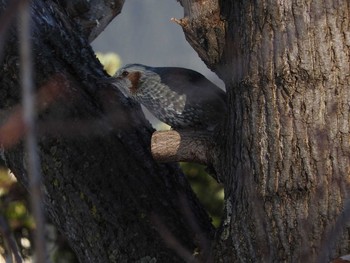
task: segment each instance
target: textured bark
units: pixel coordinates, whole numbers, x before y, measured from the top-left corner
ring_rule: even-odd
[[[225,214],[221,228],[221,234],[216,236],[216,262],[326,262],[340,254],[346,254],[349,250],[349,225],[346,220],[349,216],[348,208],[344,206],[346,201],[350,166],[349,129],[350,86],[349,67],[349,24],[350,12],[349,1],[214,1],[183,1],[182,5],[187,8],[184,29],[187,38],[207,65],[215,70],[225,82],[230,104],[230,112],[225,135],[227,147],[222,149],[227,153],[216,171],[221,171],[225,186],[226,197]],[[200,44],[210,41],[191,37],[212,27],[211,23],[219,18],[218,27],[225,21],[225,33],[222,39],[217,39],[217,43],[225,42],[223,50],[208,58],[202,55],[208,46]],[[204,10],[209,10],[213,16],[212,21],[204,25],[201,17],[206,16]],[[213,61],[219,61],[216,65],[212,65]]]
[[[212,142],[219,151],[214,157],[213,164],[218,176],[225,186],[225,213],[221,227],[215,235],[206,215],[193,195],[176,165],[157,164],[151,157],[150,148],[151,129],[142,116],[139,106],[126,101],[117,91],[98,85],[97,80],[105,77],[89,46],[83,22],[78,30],[73,18],[52,2],[35,0],[33,4],[35,61],[40,114],[40,148],[47,210],[60,229],[67,237],[82,262],[133,262],[144,261],[174,262],[192,259],[192,253],[196,246],[200,246],[203,257],[210,261],[209,252],[210,240],[214,243],[213,262],[325,262],[349,251],[349,205],[346,201],[350,166],[349,127],[350,87],[349,66],[349,34],[350,14],[348,1],[305,1],[181,0],[186,16],[177,22],[183,27],[187,39],[207,65],[225,81],[230,109],[226,127],[215,136]],[[22,183],[27,184],[25,154],[17,141],[24,133],[18,108],[19,94],[17,64],[18,59],[15,34],[13,29],[6,45],[1,75],[0,99],[2,122],[0,139],[6,162]]]
[[[106,1],[96,0],[60,0],[56,2],[64,8],[70,18],[74,20],[82,29],[83,33],[90,43],[101,33],[113,18],[121,12],[122,7],[124,3],[124,0],[110,0]]]
[[[225,22],[221,19],[220,12],[220,6],[218,1],[184,0],[179,1],[184,8],[184,18],[180,19],[181,20],[175,19],[173,20],[182,26],[185,36],[188,41],[208,67],[213,70],[217,67],[221,59],[226,42],[225,37]]]
[[[106,76],[88,43],[86,30],[75,23],[63,2],[32,0],[34,65],[39,116],[38,123],[39,128],[38,135],[46,210],[61,232],[65,235],[81,262],[177,262],[193,260],[193,250],[200,248],[206,253],[213,233],[213,228],[208,217],[193,194],[186,180],[176,164],[158,164],[153,160],[150,150],[150,141],[153,130],[145,119],[139,106],[128,101],[118,91],[106,86],[98,85],[98,80]],[[25,130],[21,115],[19,79],[18,74],[18,56],[16,30],[12,26],[4,48],[4,58],[0,72],[1,86],[0,92],[1,122],[0,133],[1,155],[20,182],[27,186],[26,159],[21,140]],[[0,1],[0,7],[3,12],[8,1]]]

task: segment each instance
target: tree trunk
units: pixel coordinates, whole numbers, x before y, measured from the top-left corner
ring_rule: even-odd
[[[226,149],[220,168],[224,178],[226,202],[221,234],[217,236],[215,254],[218,262],[326,262],[340,254],[347,254],[349,250],[349,225],[346,220],[349,216],[346,205],[348,178],[350,169],[349,126],[350,88],[349,67],[349,23],[350,14],[349,1],[218,1],[182,1],[187,17],[180,21],[187,38],[207,65],[218,73],[225,82],[230,106],[229,117],[226,128]],[[208,50],[216,50],[209,54]]]
[[[162,165],[155,162],[150,155],[150,138],[152,130],[144,119],[139,107],[127,101],[116,91],[96,83],[105,76],[85,38],[93,38],[96,31],[85,29],[90,24],[72,20],[81,10],[65,13],[62,9],[68,6],[37,0],[33,2],[33,38],[36,55],[35,65],[40,114],[40,146],[46,209],[75,250],[81,262],[165,262],[190,261],[194,250],[198,245],[203,260],[218,262],[325,262],[349,250],[348,206],[346,202],[349,170],[349,109],[350,105],[349,82],[349,25],[350,13],[348,1],[274,1],[212,0],[204,1],[182,0],[186,18],[176,21],[183,27],[186,37],[205,63],[225,81],[230,109],[225,128],[221,131],[226,139],[217,142],[219,151],[213,165],[225,187],[225,215],[215,237],[209,221],[177,166],[173,164]],[[2,86],[0,93],[2,116],[6,116],[0,131],[0,138],[6,162],[22,183],[27,184],[25,157],[22,147],[17,140],[22,134],[17,128],[19,94],[16,38],[12,29],[6,48],[1,75]],[[210,241],[213,241],[213,256],[209,251]],[[3,11],[5,1],[0,2]]]
[[[66,1],[34,0],[32,4],[32,43],[35,57],[34,66],[37,94],[39,151],[46,211],[62,233],[66,236],[81,262],[179,262],[191,260],[193,251],[198,248],[208,251],[213,234],[213,228],[206,213],[197,200],[181,171],[176,164],[159,164],[154,161],[150,152],[151,135],[153,131],[149,123],[145,120],[140,107],[125,99],[117,90],[98,84],[98,80],[106,77],[87,40],[92,39],[94,34],[90,24],[76,18],[77,12],[71,11],[83,1]],[[0,91],[1,119],[0,136],[2,157],[21,183],[28,187],[26,156],[21,143],[24,130],[21,113],[18,67],[18,43],[14,25],[10,30],[4,49],[4,58],[0,75],[2,85]],[[7,1],[0,1],[1,10],[7,12],[3,19],[10,19]],[[116,10],[120,11],[123,1],[108,1]],[[80,13],[84,19],[89,7],[86,1],[85,12]],[[67,9],[67,3],[71,9]]]

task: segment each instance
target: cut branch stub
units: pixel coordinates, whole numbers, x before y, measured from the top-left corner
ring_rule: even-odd
[[[185,17],[182,19],[171,19],[182,27],[187,40],[210,69],[214,70],[218,63],[220,62],[225,43],[225,22],[220,17],[220,8],[218,2],[213,0],[207,1],[202,1],[182,0],[181,3],[184,8],[184,13]]]
[[[179,131],[171,130],[169,131],[157,131],[153,133],[151,143],[151,148],[152,154],[155,160],[159,162],[179,162],[181,161],[192,162],[209,165],[212,163],[213,155],[212,157],[213,149],[213,143],[212,134],[208,132],[186,131]]]

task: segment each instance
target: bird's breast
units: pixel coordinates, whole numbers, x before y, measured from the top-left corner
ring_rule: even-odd
[[[178,114],[182,114],[185,108],[186,104],[186,94],[179,94],[172,90],[167,86],[160,83],[156,84],[157,83],[151,83],[154,85],[147,85],[147,89],[141,97],[139,102],[147,108],[155,115]]]

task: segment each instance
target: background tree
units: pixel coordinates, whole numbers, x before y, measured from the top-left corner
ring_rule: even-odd
[[[88,44],[100,31],[96,18],[105,17],[91,10],[95,6],[104,7],[99,10],[108,17],[102,27],[121,9],[122,1],[115,1],[108,7],[101,1],[32,1],[34,62],[39,112],[39,144],[46,208],[49,215],[66,236],[81,262],[190,261],[195,253],[200,255],[198,259],[217,262],[278,261],[326,261],[349,250],[346,205],[349,170],[349,24],[349,1],[216,1],[180,1],[185,11],[185,18],[177,21],[183,28],[187,39],[210,69],[225,81],[230,109],[226,125],[219,131],[208,155],[219,179],[225,187],[225,213],[220,228],[215,231],[178,167],[173,164],[159,164],[153,160],[150,150],[151,127],[144,119],[139,106],[131,103],[110,87],[98,85],[98,80],[106,76]],[[0,95],[3,119],[0,136],[6,164],[23,184],[27,185],[25,157],[20,139],[23,133],[18,112],[19,90],[17,40],[15,30],[11,29],[4,50]],[[1,1],[1,7],[4,11],[7,1]]]

